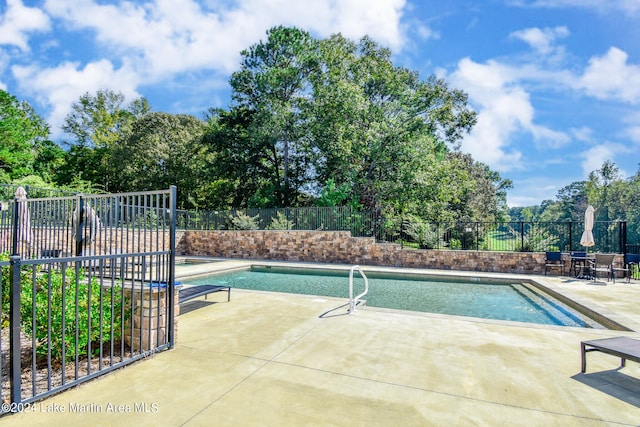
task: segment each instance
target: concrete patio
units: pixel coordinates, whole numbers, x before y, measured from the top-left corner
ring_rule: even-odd
[[[32,405],[27,412],[0,418],[0,425],[123,426],[127,425],[200,426],[407,426],[445,425],[566,426],[640,425],[640,365],[632,362],[618,370],[620,359],[595,352],[588,355],[587,374],[580,374],[580,342],[584,340],[617,336],[640,337],[640,333],[538,325],[386,310],[364,307],[347,316],[343,300],[322,297],[233,290],[230,304],[224,292],[183,304],[175,349],[155,354],[143,361]],[[545,284],[601,310],[636,331],[640,331],[640,282],[590,282],[561,277],[538,277]],[[242,265],[238,260],[178,268],[177,276]]]

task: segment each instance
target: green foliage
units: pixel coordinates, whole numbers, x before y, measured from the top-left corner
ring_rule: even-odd
[[[455,250],[463,249],[462,248],[462,243],[460,239],[452,238],[451,238],[449,242],[449,245],[450,249]]]
[[[287,219],[286,215],[282,212],[277,212],[276,217],[273,218],[271,222],[267,227],[268,230],[288,230],[293,229],[295,224],[291,221]]]
[[[57,172],[56,182],[61,185],[69,185],[75,180],[87,181],[108,191],[120,191],[124,189],[118,186],[117,180],[122,170],[129,162],[114,158],[114,151],[116,144],[123,141],[129,136],[134,122],[150,112],[150,108],[145,98],[139,98],[127,104],[124,95],[110,90],[100,90],[94,95],[86,93],[80,97],[78,101],[72,104],[72,110],[65,118],[63,130],[75,139],[66,143],[69,147],[64,164],[60,166]]]
[[[316,203],[319,207],[326,207],[341,206],[345,202],[349,200],[350,194],[350,188],[348,184],[344,183],[338,187],[333,179],[329,179],[321,192],[321,194]]]
[[[35,153],[34,173],[42,178],[46,182],[55,182],[58,170],[64,165],[66,153],[59,145],[52,141],[46,140],[38,141],[35,146]]]
[[[293,206],[300,190],[308,180],[307,172],[312,154],[305,138],[306,129],[304,124],[308,121],[308,94],[310,90],[308,75],[314,67],[315,42],[307,32],[294,28],[288,28],[279,26],[267,31],[267,40],[260,42],[241,52],[241,69],[233,74],[230,81],[233,91],[232,97],[242,111],[251,111],[249,132],[243,133],[249,145],[260,157],[256,159],[260,165],[258,172],[263,184],[270,184],[274,190],[275,206]]]
[[[233,104],[230,110],[210,109],[206,123],[197,123],[197,119],[150,112],[145,99],[139,99],[126,106],[123,95],[106,90],[80,97],[65,120],[64,130],[73,137],[63,165],[57,168],[56,183],[68,185],[75,180],[88,181],[108,191],[136,191],[178,186],[178,207],[182,209],[222,209],[260,207],[333,206],[354,205],[373,212],[392,209],[401,214],[413,214],[432,221],[459,219],[489,220],[500,216],[509,182],[482,165],[460,161],[450,154],[458,148],[461,139],[476,123],[476,113],[467,107],[467,94],[449,87],[445,81],[434,76],[422,78],[414,71],[394,65],[391,51],[367,37],[355,42],[337,34],[325,39],[316,39],[304,30],[279,26],[267,30],[266,38],[242,51],[240,68],[230,77]]]
[[[237,211],[231,218],[231,229],[238,230],[258,230],[259,228],[258,221],[259,223],[259,215],[252,217],[248,215],[241,211]]]
[[[55,271],[45,273],[37,271],[35,276],[36,282],[34,288],[32,269],[23,268],[21,275],[21,328],[27,335],[35,337],[37,343],[36,354],[41,357],[47,357],[50,345],[52,359],[58,362],[62,361],[64,339],[64,354],[67,361],[75,357],[76,351],[80,357],[87,355],[90,343],[92,354],[96,355],[103,342],[121,339],[122,320],[121,314],[123,303],[120,285],[104,289],[94,277],[90,282],[82,270],[77,273],[72,269],[65,270],[65,274]],[[3,325],[7,325],[8,321],[10,292],[9,267],[2,267],[2,295]],[[6,253],[1,259],[7,259]]]
[[[29,336],[34,334],[39,345],[37,351],[40,356],[47,356],[47,341],[50,345],[53,359],[60,361],[62,357],[64,336],[64,355],[69,360],[78,352],[79,356],[87,355],[89,343],[95,356],[103,342],[109,342],[113,337],[116,341],[120,338],[122,323],[120,316],[122,305],[119,286],[109,289],[103,289],[94,277],[89,285],[82,273],[78,276],[72,271],[67,271],[66,277],[55,271],[38,277],[35,289],[36,327],[35,332],[30,318],[32,311],[34,295],[32,286],[23,286],[21,310],[23,329]],[[50,314],[52,330],[49,330],[47,323]],[[64,334],[61,333],[63,318],[65,323]],[[31,283],[27,278],[23,283]],[[65,308],[63,312],[63,300]]]
[[[112,147],[129,129],[134,120],[141,117],[150,111],[148,103],[144,98],[137,99],[127,105],[124,95],[110,90],[100,90],[94,95],[86,93],[80,97],[78,101],[72,104],[70,113],[66,116],[63,130],[69,134],[74,136],[75,140],[71,145],[92,148]]]
[[[370,210],[393,208],[399,212],[418,214],[431,220],[439,220],[444,206],[458,198],[456,187],[449,184],[464,181],[453,176],[457,171],[449,166],[446,158],[447,144],[456,147],[460,138],[475,122],[475,113],[466,109],[466,97],[462,92],[449,89],[443,80],[432,77],[423,82],[415,72],[392,65],[390,51],[365,37],[358,43],[351,42],[338,34],[319,43],[321,66],[319,72],[312,75],[314,99],[310,127],[314,140],[322,154],[316,168],[320,182],[333,178],[337,185],[347,184],[364,208]]]
[[[382,240],[391,242],[395,242],[398,238],[402,229],[403,220],[401,216],[389,213],[384,216],[382,221],[381,228]]]
[[[26,102],[22,102],[7,92],[0,89],[0,181],[5,182],[28,175],[33,173],[37,150],[37,145],[49,135],[49,128],[45,121],[36,114],[31,106]]]
[[[421,221],[417,221],[413,221],[403,223],[403,230],[414,242],[418,243],[421,249],[437,249],[445,247],[444,242],[437,228],[433,225],[429,223]]]
[[[206,166],[206,149],[200,142],[206,126],[204,122],[192,116],[186,115],[175,115],[164,113],[149,113],[131,123],[131,129],[126,138],[117,141],[112,151],[112,159],[118,167],[118,174],[114,177],[113,186],[124,191],[139,191],[166,188],[175,184],[178,189],[178,205],[185,207],[197,199],[197,191],[206,184],[204,178]]]
[[[463,199],[462,188],[469,181],[469,173],[463,173],[447,159],[448,146],[457,147],[460,139],[475,123],[476,115],[466,107],[466,94],[449,88],[443,80],[432,77],[423,82],[415,72],[393,65],[390,51],[366,37],[356,44],[337,34],[325,40],[313,40],[308,33],[294,28],[275,27],[267,32],[267,39],[242,52],[242,67],[232,77],[233,98],[237,103],[230,112],[212,111],[210,131],[204,139],[216,150],[223,168],[237,179],[240,206],[255,207],[297,206],[305,201],[304,193],[321,194],[314,204],[321,206],[359,205],[368,210],[393,208],[402,213],[418,214],[431,220],[442,220],[448,207]],[[494,177],[484,171],[479,175],[490,183],[486,192],[494,191],[498,196],[491,199],[490,195],[477,203],[499,203],[503,198]],[[485,212],[490,205],[486,204],[476,212]],[[469,189],[466,194],[480,194]]]
[[[537,232],[533,233],[526,232],[522,233],[511,227],[509,227],[515,246],[515,251],[524,252],[542,252],[548,250],[553,250],[557,248],[558,237],[552,234],[547,230],[538,230]]]

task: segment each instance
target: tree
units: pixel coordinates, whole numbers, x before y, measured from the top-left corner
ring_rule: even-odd
[[[218,209],[276,206],[277,202],[275,197],[273,176],[277,168],[273,152],[263,145],[260,139],[253,137],[256,123],[255,111],[240,107],[236,107],[228,111],[217,109],[211,109],[207,116],[208,127],[203,141],[209,152],[207,171],[207,180],[212,183],[207,192],[208,207]]]
[[[585,181],[578,181],[570,184],[559,190],[556,196],[556,203],[548,205],[544,210],[541,220],[546,221],[582,221],[584,218],[584,213],[588,205],[588,201]]]
[[[113,160],[120,168],[114,178],[114,186],[120,191],[137,191],[163,189],[173,185],[178,186],[178,206],[184,209],[198,207],[196,194],[199,188],[205,184],[204,173],[207,152],[202,142],[206,124],[193,116],[179,114],[173,115],[166,113],[148,113],[132,123],[130,131],[127,136],[116,142],[113,152]]]
[[[460,181],[449,181],[448,186],[458,188],[461,194],[457,202],[450,203],[447,210],[452,212],[456,220],[464,222],[481,221],[487,222],[504,221],[507,216],[506,191],[512,187],[511,180],[501,178],[499,173],[491,170],[487,165],[474,161],[470,155],[452,151],[449,156],[451,162],[455,165],[455,169],[461,170],[466,172]],[[523,216],[531,215],[531,210],[522,212]]]
[[[57,171],[61,169],[65,163],[65,152],[59,145],[52,141],[48,140],[42,140],[37,142],[34,148],[35,152],[34,173],[42,178],[47,182],[55,182]]]
[[[295,202],[296,197],[308,179],[306,173],[309,169],[309,148],[305,143],[304,130],[306,104],[309,100],[309,92],[308,77],[313,67],[315,48],[315,42],[308,33],[295,28],[276,27],[267,31],[267,41],[258,43],[241,52],[241,69],[233,74],[230,81],[233,91],[233,98],[237,108],[251,111],[251,145],[262,149],[266,177],[275,195],[274,203],[279,206],[288,206]]]
[[[614,211],[625,211],[618,206],[619,198],[614,195],[620,192],[620,181],[622,181],[622,176],[617,166],[612,161],[608,160],[603,163],[601,168],[589,174],[589,179],[586,184],[586,189],[589,201],[595,208],[595,212],[596,220],[608,221],[617,219]]]
[[[72,104],[72,111],[67,115],[62,129],[67,133],[73,136],[74,140],[65,142],[70,148],[68,152],[66,166],[62,168],[58,182],[62,184],[68,184],[78,179],[100,185],[107,191],[114,191],[112,184],[114,177],[118,172],[119,165],[111,161],[112,151],[116,143],[127,136],[131,129],[132,123],[149,112],[150,108],[145,98],[139,98],[127,104],[124,95],[110,90],[100,90],[94,95],[85,92],[78,101]]]
[[[66,144],[91,148],[110,147],[125,133],[130,129],[132,122],[150,111],[146,98],[139,98],[126,105],[125,95],[108,90],[100,90],[94,95],[87,93],[81,96],[78,102],[74,102],[71,107],[72,111],[67,115],[62,129],[75,137],[75,141]]]
[[[36,145],[47,137],[50,129],[43,119],[38,116],[27,102],[19,100],[4,90],[0,90],[0,142],[0,181],[7,182],[11,180],[33,174],[36,154]]]
[[[215,156],[227,160],[227,164],[216,168],[216,179],[228,172],[235,189],[234,200],[245,206],[290,206],[310,203],[310,197],[322,197],[323,191],[340,191],[339,197],[321,203],[355,204],[370,210],[414,214],[426,219],[439,220],[452,217],[446,210],[457,203],[460,215],[466,208],[459,203],[470,203],[472,180],[492,206],[484,206],[495,218],[504,200],[504,193],[509,184],[484,166],[469,164],[447,154],[458,149],[461,136],[475,125],[476,114],[467,108],[465,93],[449,88],[445,82],[432,76],[425,81],[415,72],[393,65],[390,52],[366,37],[356,44],[337,34],[325,40],[314,40],[305,32],[292,28],[275,27],[267,32],[268,39],[243,52],[242,68],[231,77],[234,103],[230,112],[218,111],[210,117],[210,127],[205,139]],[[474,217],[482,208],[475,208],[474,213],[464,213]]]
[[[397,211],[410,211],[421,216],[434,219],[443,212],[442,207],[457,197],[444,187],[447,175],[455,172],[447,163],[447,143],[456,148],[462,135],[475,124],[476,114],[466,108],[466,95],[459,91],[449,89],[444,81],[432,77],[423,82],[416,73],[401,67],[395,67],[391,61],[391,52],[365,37],[357,44],[337,35],[320,42],[320,65],[312,77],[314,98],[312,120],[312,133],[319,152],[314,165],[320,184],[332,179],[338,184],[347,183],[366,209],[386,209],[390,207]]]
[[[636,174],[629,179],[627,188],[625,193],[621,199],[620,204],[627,207],[626,218],[627,222],[628,240],[628,244],[640,244],[640,209],[636,208],[640,205],[640,169]]]

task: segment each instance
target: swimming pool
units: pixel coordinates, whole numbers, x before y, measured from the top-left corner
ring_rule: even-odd
[[[364,269],[369,281],[369,291],[365,298],[367,306],[404,310],[551,325],[571,326],[602,329],[604,326],[529,284],[481,280],[477,278],[441,278],[433,279],[426,276],[371,272]],[[348,271],[262,266],[252,266],[251,269],[217,274],[184,280],[185,284],[216,284],[242,289],[314,295],[348,299]],[[356,273],[354,277],[354,295],[364,290],[364,280]]]

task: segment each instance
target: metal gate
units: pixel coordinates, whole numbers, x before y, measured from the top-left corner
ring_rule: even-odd
[[[175,187],[162,191],[33,199],[20,198],[4,203],[0,220],[0,266],[2,270],[0,318],[2,337],[0,343],[2,382],[2,414],[18,411],[30,403],[143,358],[154,352],[172,348],[174,343]]]

